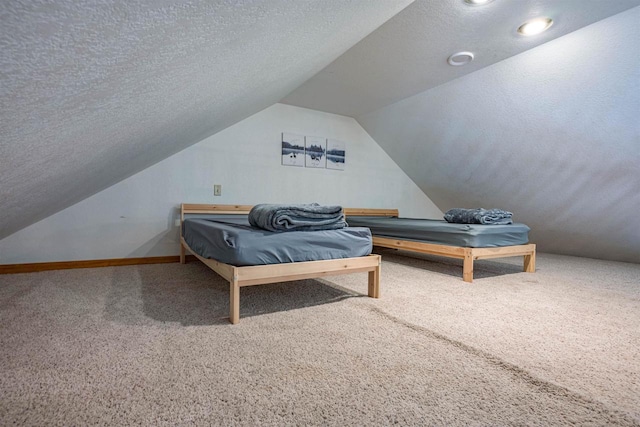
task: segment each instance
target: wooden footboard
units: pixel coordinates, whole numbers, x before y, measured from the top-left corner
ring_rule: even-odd
[[[350,274],[360,272],[368,272],[368,295],[373,298],[379,298],[380,290],[381,256],[373,254],[361,257],[277,264],[238,267],[222,263],[216,260],[203,258],[192,250],[181,235],[180,261],[184,264],[186,260],[185,255],[186,251],[193,253],[198,259],[229,282],[230,288],[230,321],[233,325],[239,322],[240,308],[240,291],[241,287],[322,277],[332,275]],[[252,206],[240,205],[197,205],[183,204],[181,212],[181,223],[184,219],[184,215],[192,213],[247,214]]]

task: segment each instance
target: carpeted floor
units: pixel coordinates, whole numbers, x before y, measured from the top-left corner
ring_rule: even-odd
[[[521,273],[521,259],[477,262],[473,285],[461,280],[461,264],[454,260],[389,251],[379,251],[383,256],[381,300],[366,298],[366,273],[241,289],[241,320],[237,326],[228,324],[228,285],[200,262],[44,272],[0,276],[0,425],[443,425],[640,425],[640,265],[540,254],[536,274]]]

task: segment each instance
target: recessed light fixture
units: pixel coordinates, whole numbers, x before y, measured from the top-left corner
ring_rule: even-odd
[[[493,1],[494,0],[464,0],[465,2],[466,3],[473,6],[478,6],[487,4]]]
[[[542,17],[529,20],[522,24],[517,30],[519,34],[526,36],[536,35],[541,33],[548,29],[553,23],[553,19],[546,17]]]
[[[447,61],[450,65],[455,66],[460,66],[465,65],[470,62],[474,59],[474,54],[470,52],[458,52],[453,54],[449,57]]]

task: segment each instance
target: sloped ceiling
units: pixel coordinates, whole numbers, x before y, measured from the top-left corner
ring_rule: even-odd
[[[483,6],[470,6],[461,0],[443,2],[417,0],[283,99],[284,103],[353,116],[443,212],[453,207],[496,207],[514,211],[516,220],[532,226],[531,240],[543,251],[640,263],[640,231],[635,214],[640,211],[640,88],[640,58],[638,54],[640,11],[640,0],[541,0],[495,1]],[[536,16],[551,16],[555,24],[546,32],[534,37],[518,36],[516,30],[521,23]],[[458,51],[472,51],[477,59],[463,67],[451,67],[445,62],[449,55]]]
[[[296,0],[189,2],[142,0],[133,2],[98,0],[23,1],[7,0],[0,2],[0,167],[0,238],[73,204],[277,102],[411,2],[407,0],[302,1]]]
[[[497,0],[482,6],[471,6],[463,0],[436,1],[430,0],[417,0],[383,25],[286,97],[281,102],[308,108],[356,117],[401,100],[505,59],[640,4],[640,0]],[[541,16],[551,16],[555,22],[549,30],[537,37],[522,37],[517,34],[517,27],[526,20]],[[463,67],[453,67],[447,64],[447,59],[452,53],[469,50],[475,54],[474,61]]]
[[[516,221],[527,223],[532,229],[530,236],[542,251],[632,262],[640,262],[640,121],[640,56],[638,52],[640,11],[638,7],[601,21],[514,57],[357,118],[367,131],[434,202],[443,211],[453,207],[496,207],[513,211]]]

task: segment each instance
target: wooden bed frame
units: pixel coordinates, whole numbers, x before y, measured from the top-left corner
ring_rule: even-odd
[[[384,237],[373,235],[373,242],[374,246],[399,249],[416,252],[454,258],[463,259],[463,281],[471,283],[473,279],[474,260],[519,256],[524,256],[524,272],[535,273],[536,251],[536,244],[517,245],[500,247],[482,248],[461,247],[428,243],[415,241]],[[384,209],[344,208],[345,216],[367,216],[390,217],[399,217],[399,211],[395,209]]]
[[[186,214],[248,214],[253,206],[247,205],[217,205],[195,204],[181,204],[181,212],[180,261],[183,265],[186,261],[186,251],[191,252],[202,262],[229,282],[230,286],[230,321],[233,325],[239,322],[240,305],[240,287],[321,277],[332,275],[347,274],[361,272],[368,272],[368,297],[379,298],[380,288],[381,256],[373,254],[367,256],[350,258],[277,264],[238,267],[202,257],[190,248],[182,236],[182,224]]]

